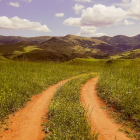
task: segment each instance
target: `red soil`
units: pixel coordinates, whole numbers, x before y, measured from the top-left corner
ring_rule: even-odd
[[[0,140],[43,140],[43,138],[45,135],[46,134],[42,131],[43,127],[42,125],[43,121],[43,117],[47,119],[48,107],[50,103],[56,89],[68,81],[69,80],[65,80],[60,82],[59,83],[49,87],[47,90],[42,92],[41,94],[33,96],[31,99],[31,101],[26,104],[28,105],[14,114],[16,115],[10,115],[9,119],[8,120],[8,130],[2,129],[0,135]]]
[[[90,80],[82,87],[81,92],[81,100],[82,104],[87,112],[87,114],[88,120],[90,124],[92,129],[92,134],[94,130],[97,134],[99,131],[99,135],[98,139],[101,140],[131,140],[122,132],[118,131],[118,130],[121,126],[115,123],[114,123],[113,119],[109,116],[106,110],[105,110],[101,108],[106,107],[106,104],[97,96],[96,89],[96,85],[98,80],[97,76],[96,78]]]

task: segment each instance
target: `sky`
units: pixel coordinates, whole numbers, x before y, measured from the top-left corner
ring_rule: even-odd
[[[68,34],[91,37],[92,36],[103,36],[105,35],[110,36],[121,35],[134,36],[140,34],[140,0],[0,0],[0,35],[11,36],[23,36],[27,37],[42,36],[64,36]]]

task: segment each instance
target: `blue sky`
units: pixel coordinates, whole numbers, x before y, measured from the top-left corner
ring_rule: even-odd
[[[113,36],[121,34],[122,35],[134,36],[135,35],[140,34],[140,0],[0,0],[0,35],[11,36],[9,35],[20,36],[25,36],[29,37],[34,36],[63,36],[69,34],[84,36],[100,36],[104,35]]]

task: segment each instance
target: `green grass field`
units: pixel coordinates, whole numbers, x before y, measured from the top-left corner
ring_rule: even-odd
[[[56,83],[61,80],[66,79],[73,76],[85,73],[92,71],[92,66],[88,65],[88,69],[86,65],[76,65],[77,61],[72,62],[72,61],[65,63],[61,63],[41,62],[25,62],[5,61],[0,61],[0,111],[0,120],[4,119],[7,115],[15,111],[26,103],[32,95],[39,93],[43,90],[47,88],[47,87]],[[74,63],[74,65],[71,64]]]
[[[97,90],[100,97],[115,107],[120,115],[119,117],[124,120],[130,120],[134,123],[130,126],[137,132],[134,137],[140,137],[140,72],[139,74],[140,68],[140,59],[130,60],[112,60],[110,61],[106,60],[84,59],[76,59],[64,63],[40,62],[28,62],[24,61],[20,62],[16,61],[0,61],[0,120],[3,121],[7,115],[15,111],[25,105],[25,103],[29,100],[32,95],[40,93],[41,91],[45,89],[49,86],[54,84],[61,80],[66,79],[73,76],[83,74],[88,74],[92,72],[96,72],[99,77],[99,81]]]

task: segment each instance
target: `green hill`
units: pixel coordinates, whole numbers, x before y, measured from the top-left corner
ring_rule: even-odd
[[[93,39],[95,38],[106,42],[111,45],[113,45],[118,51],[116,52],[121,52],[128,51],[136,49],[139,49],[140,47],[140,35],[135,36],[131,37],[126,36],[122,35],[116,35],[118,36],[110,37],[109,36],[95,37],[91,38]]]
[[[110,56],[111,59],[133,59],[140,58],[140,49],[138,49],[134,50],[128,51],[114,55]]]
[[[121,35],[116,36],[112,37],[107,36],[97,37],[84,37],[72,35],[65,35],[67,36],[58,37],[44,36],[36,37],[32,37],[26,38],[28,37],[12,36],[0,36],[0,59],[14,59],[23,60],[23,59],[44,61],[48,60],[55,61],[65,61],[79,57],[80,58],[86,58],[88,57],[101,59],[102,58],[107,58],[111,55],[118,54],[119,53],[120,54],[115,56],[118,58],[125,58],[123,53],[126,52],[127,55],[129,50],[131,52],[136,49],[140,49],[140,35],[135,36],[133,37],[129,37]],[[134,52],[127,58],[134,58],[138,57],[138,53]],[[122,55],[124,56],[119,57]],[[125,57],[126,59],[126,54]]]
[[[95,39],[93,40],[89,38],[67,35],[69,36],[61,37],[35,37],[31,38],[19,37],[8,37],[0,36],[0,43],[1,41],[0,50],[0,59],[16,59],[21,60],[25,59],[32,60],[36,60],[43,61],[41,60],[61,61],[65,61],[76,58],[76,57],[83,58],[91,57],[94,58],[105,58],[109,56],[106,52],[106,48],[104,51],[101,46],[106,45],[106,43],[102,41]]]

